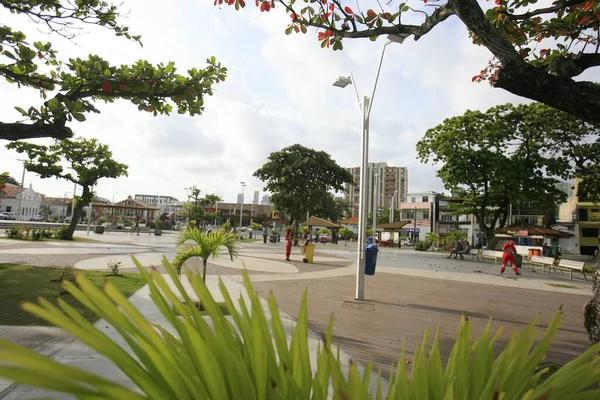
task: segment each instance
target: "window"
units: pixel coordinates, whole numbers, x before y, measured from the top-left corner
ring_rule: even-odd
[[[586,237],[597,238],[598,236],[598,228],[582,228],[582,237]]]
[[[591,209],[590,212],[595,213],[596,213],[600,212],[600,209]]]
[[[7,206],[6,208],[6,212],[11,212],[12,208],[11,206]]]
[[[429,217],[429,210],[425,210],[427,211],[423,211],[423,219],[429,219],[430,215]]]
[[[407,211],[406,216],[407,219],[411,219],[414,218],[414,211]]]
[[[578,211],[578,220],[581,221],[588,221],[588,210],[584,208],[580,208]]]
[[[412,203],[416,202],[416,197],[411,197],[411,202],[414,202]]]
[[[428,202],[429,200],[428,201],[428,196],[423,196],[422,198],[422,202]]]
[[[441,217],[441,221],[444,221],[449,222],[453,220],[453,215],[451,214],[442,214]]]

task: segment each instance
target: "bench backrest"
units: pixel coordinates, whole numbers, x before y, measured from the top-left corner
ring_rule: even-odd
[[[483,256],[496,257],[500,258],[503,256],[503,252],[502,251],[488,250],[483,250],[482,254]]]
[[[469,250],[469,254],[472,255],[476,255],[480,254],[481,250],[480,249],[472,248]]]
[[[585,263],[586,262],[581,261],[577,261],[561,259],[559,265],[559,267],[561,267],[578,270],[583,270]]]
[[[533,257],[532,255],[531,262],[533,263],[537,263],[547,265],[553,265],[555,260],[555,259],[551,257],[539,256],[534,255]]]

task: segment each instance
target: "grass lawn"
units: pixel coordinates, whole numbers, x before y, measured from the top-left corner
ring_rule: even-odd
[[[22,310],[20,305],[25,301],[37,303],[38,297],[43,297],[55,303],[59,297],[78,310],[88,321],[95,322],[98,318],[76,300],[62,288],[62,284],[57,281],[64,269],[14,264],[0,263],[0,321],[0,325],[31,325],[46,326],[50,324]],[[130,296],[145,284],[140,274],[124,273],[119,276],[108,275],[106,271],[85,271],[84,274],[99,286],[103,285],[104,281],[109,280],[126,296]]]

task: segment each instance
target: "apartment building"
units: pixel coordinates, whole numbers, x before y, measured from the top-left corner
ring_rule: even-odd
[[[408,188],[408,171],[406,167],[401,167],[389,166],[384,162],[377,163],[368,163],[367,181],[366,185],[368,192],[367,196],[368,200],[367,209],[371,212],[374,204],[378,207],[392,207],[399,210],[401,202],[405,201]],[[360,179],[360,167],[346,168],[353,176],[354,184],[345,184],[345,200],[353,204],[352,216],[357,216],[359,211]]]

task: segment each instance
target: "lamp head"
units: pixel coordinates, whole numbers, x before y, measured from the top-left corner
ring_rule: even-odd
[[[339,76],[337,80],[333,83],[333,86],[344,88],[349,85],[352,84],[352,80],[351,77],[347,77]]]
[[[403,33],[399,34],[391,34],[387,36],[387,39],[391,42],[393,42],[401,44],[405,41],[404,40],[410,36],[410,34],[406,33]]]

